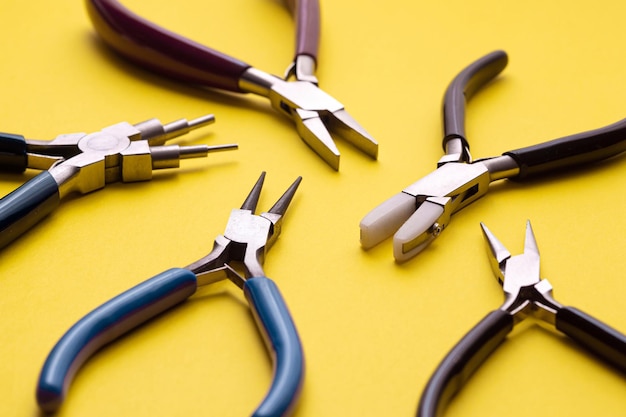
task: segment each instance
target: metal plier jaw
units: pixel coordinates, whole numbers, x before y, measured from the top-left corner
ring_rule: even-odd
[[[242,289],[246,279],[265,276],[262,266],[264,262],[266,253],[279,236],[282,230],[283,217],[301,181],[301,177],[297,178],[270,210],[259,215],[254,214],[265,177],[263,172],[240,209],[233,209],[229,218],[224,234],[218,236],[215,240],[213,250],[205,257],[186,267],[196,274],[202,275],[203,282],[211,283],[227,277]],[[239,268],[242,272],[236,272]]]
[[[296,74],[297,79],[293,81],[286,81],[255,68],[248,68],[241,77],[239,85],[242,90],[260,95],[268,98],[274,109],[292,120],[301,139],[334,169],[339,171],[340,153],[332,137],[330,132],[337,134],[357,148],[376,160],[378,153],[378,144],[374,138],[350,116],[341,103],[319,88],[316,82],[310,78],[310,69]],[[310,61],[301,56],[300,61],[306,62],[312,65]]]
[[[530,221],[527,221],[524,248],[523,254],[513,256],[506,248],[482,222],[481,227],[487,244],[489,260],[494,274],[503,288],[505,296],[505,302],[500,308],[513,316],[516,323],[523,320],[527,317],[534,317],[555,326],[556,312],[563,307],[552,298],[552,286],[547,279],[540,279],[540,256],[537,244]]]

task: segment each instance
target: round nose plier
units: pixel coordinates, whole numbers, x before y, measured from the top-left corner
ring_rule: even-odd
[[[540,253],[529,221],[527,227],[523,254],[513,256],[485,225],[481,225],[488,249],[488,256],[495,275],[502,286],[506,298],[504,303],[500,308],[489,313],[448,353],[431,377],[422,394],[417,413],[418,417],[432,417],[441,415],[448,402],[462,387],[473,373],[504,340],[517,324],[529,316],[547,323],[571,338],[586,349],[622,372],[626,372],[626,336],[598,320],[575,308],[561,305],[552,296],[552,286],[547,280],[540,278]]]
[[[207,152],[234,149],[236,145],[207,146],[203,145],[187,146],[165,145],[166,141],[213,122],[214,116],[208,115],[190,121],[183,119],[164,125],[155,118],[133,125],[124,121],[90,134],[80,133],[59,135],[52,141],[28,140],[20,135],[0,133],[0,171],[22,172],[28,168],[42,170],[42,172],[0,200],[0,249],[20,236],[53,211],[66,195],[76,192],[83,194],[103,188],[107,183],[119,181],[128,182],[151,180],[153,169],[174,168],[179,167],[179,160],[207,156]]]
[[[315,75],[319,43],[320,15],[318,0],[288,0],[288,4],[296,16],[297,33],[295,58],[287,70],[285,80],[257,69],[246,63],[164,29],[131,12],[115,0],[86,0],[87,10],[95,28],[105,43],[128,59],[161,74],[194,84],[240,93],[252,93],[268,98],[274,109],[292,120],[301,139],[319,155],[335,170],[339,170],[340,154],[329,132],[337,134],[371,157],[377,159],[378,144],[349,114],[341,103],[318,87]]]
[[[504,51],[496,51],[479,59],[460,72],[447,88],[443,102],[444,147],[446,154],[439,160],[437,169],[371,210],[360,222],[360,243],[366,249],[374,246],[393,235],[393,250],[395,259],[400,262],[408,260],[416,255],[441,234],[450,221],[453,214],[475,201],[487,193],[491,182],[507,178],[521,181],[547,173],[597,161],[616,155],[626,150],[626,119],[605,127],[573,135],[504,153],[500,156],[472,161],[465,132],[465,103],[474,93],[500,73],[507,66],[508,58]]]
[[[242,289],[249,304],[258,327],[271,351],[274,364],[273,381],[264,399],[252,416],[288,416],[295,406],[301,390],[304,374],[304,356],[298,333],[282,296],[275,283],[265,276],[262,266],[266,252],[281,232],[283,217],[302,178],[296,180],[270,210],[259,215],[254,214],[264,179],[263,173],[240,209],[234,209],[231,213],[225,232],[215,239],[213,250],[206,256],[184,268],[172,268],[130,289],[95,309],[69,329],[51,351],[43,366],[38,383],[36,397],[40,408],[46,411],[55,411],[60,407],[75,373],[97,350],[150,319],[182,302],[194,294],[199,286],[210,284],[227,278]],[[239,266],[243,274],[236,271]]]

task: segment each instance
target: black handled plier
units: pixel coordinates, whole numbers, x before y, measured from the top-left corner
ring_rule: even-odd
[[[500,308],[491,312],[480,321],[446,356],[433,374],[423,392],[418,408],[417,417],[432,417],[440,415],[448,401],[457,393],[483,361],[502,343],[517,323],[528,317],[532,317],[547,323],[571,338],[582,346],[622,372],[626,372],[626,335],[573,307],[562,306],[552,296],[552,287],[548,280],[540,278],[540,254],[530,223],[528,221],[523,254],[513,256],[485,225],[481,224],[488,248],[488,254],[492,268],[505,293],[505,302]]]
[[[394,258],[401,263],[416,255],[438,236],[448,224],[453,214],[475,201],[487,193],[490,183],[502,179],[524,180],[551,171],[559,170],[608,158],[626,150],[626,119],[608,126],[504,153],[500,156],[472,161],[465,132],[465,105],[467,100],[484,85],[498,75],[507,66],[508,58],[504,51],[495,51],[474,62],[457,75],[446,91],[443,104],[444,146],[446,153],[439,161],[437,169],[370,211],[360,222],[360,242],[366,250],[394,234]]]

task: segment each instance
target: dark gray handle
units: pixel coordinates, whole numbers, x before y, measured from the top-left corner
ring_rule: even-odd
[[[457,138],[464,142],[465,147],[470,148],[466,138],[465,129],[465,109],[467,100],[488,82],[497,76],[506,66],[508,62],[508,57],[505,51],[495,51],[472,63],[464,69],[455,77],[446,90],[443,103],[443,114],[444,134],[443,145],[445,150],[447,141]]]
[[[497,347],[513,329],[513,316],[502,310],[496,310],[490,313],[469,332],[463,338],[445,357],[431,377],[421,397],[417,412],[417,417],[433,417],[441,415],[445,407],[456,393],[460,390],[473,373],[480,365]]]
[[[0,133],[0,170],[7,172],[23,172],[27,167],[27,144],[25,138],[21,135],[5,133]]]
[[[616,155],[626,150],[626,118],[616,123],[597,129],[580,133],[508,152],[503,154],[512,157],[517,163],[520,169],[519,174],[511,179],[522,179],[551,171],[556,171],[575,166],[599,161]]]
[[[572,307],[564,307],[557,312],[556,317],[556,328],[564,333],[573,339],[581,345],[611,365],[626,373],[626,336],[614,329],[581,311]]]

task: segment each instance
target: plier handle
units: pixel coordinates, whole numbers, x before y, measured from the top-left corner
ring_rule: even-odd
[[[85,194],[102,188],[108,183],[119,181],[128,182],[151,180],[153,169],[178,168],[180,159],[204,157],[210,152],[235,149],[238,145],[223,145],[217,146],[197,145],[191,146],[165,145],[166,141],[212,123],[215,119],[211,114],[190,121],[183,119],[164,125],[155,118],[133,125],[126,122],[121,122],[90,134],[83,133],[63,134],[50,141],[32,140],[14,134],[0,133],[0,170],[8,172],[22,172],[27,169],[38,169],[42,172],[0,200],[0,249],[20,236],[57,208],[64,197],[72,193]]]
[[[626,119],[605,127],[506,152],[500,156],[485,158],[473,161],[469,151],[469,145],[465,133],[465,102],[477,91],[501,72],[509,61],[504,51],[495,51],[474,62],[458,74],[449,86],[445,94],[443,106],[444,137],[443,144],[446,153],[438,162],[437,169],[411,185],[370,211],[360,222],[360,243],[367,250],[393,235],[393,250],[396,261],[402,262],[414,257],[433,241],[448,226],[452,215],[487,193],[491,182],[503,179],[522,181],[548,173],[595,162],[620,154],[626,150]]]
[[[265,176],[263,172],[241,209],[233,210],[224,234],[217,237],[212,252],[185,268],[172,268],[143,282],[121,294],[92,311],[68,330],[51,351],[44,364],[38,381],[36,397],[40,408],[45,411],[55,411],[61,406],[76,372],[96,351],[152,318],[184,301],[195,293],[199,286],[206,285],[228,278],[242,289],[251,308],[255,322],[271,352],[274,363],[273,381],[264,399],[252,415],[257,417],[266,416],[287,416],[293,411],[302,388],[304,373],[304,354],[298,333],[284,300],[276,284],[265,276],[261,265],[265,257],[265,253],[281,232],[282,218],[290,203],[300,182],[299,177],[269,211],[260,215],[253,215]],[[241,264],[243,274],[237,271],[235,264]]]
[[[87,10],[95,29],[107,45],[131,61],[163,75],[193,84],[240,93],[252,93],[268,98],[273,108],[293,121],[302,140],[317,153],[335,170],[339,169],[340,154],[330,133],[338,134],[375,160],[378,153],[378,143],[350,116],[341,103],[319,88],[315,73],[319,44],[320,13],[318,0],[289,0],[288,4],[296,16],[297,35],[295,58],[286,71],[286,80],[257,69],[246,63],[160,27],[128,10],[116,0],[86,0]]]
[[[552,296],[552,286],[547,280],[540,278],[539,252],[532,228],[528,221],[523,255],[513,256],[485,225],[481,225],[488,249],[488,256],[495,275],[502,286],[505,294],[505,302],[500,308],[489,313],[459,341],[441,362],[431,377],[422,394],[417,413],[418,417],[434,417],[442,414],[447,404],[495,349],[504,341],[515,325],[528,317],[532,317],[548,324],[572,339],[588,351],[620,371],[626,373],[626,335],[574,307],[562,306]]]

